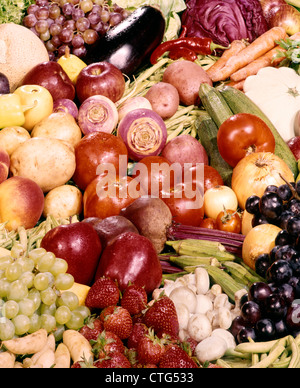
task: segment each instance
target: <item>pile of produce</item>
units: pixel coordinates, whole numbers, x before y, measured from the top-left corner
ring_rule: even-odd
[[[178,1],[80,0],[35,0],[19,2],[8,0],[0,10],[0,368],[300,368],[300,325],[299,321],[300,273],[300,169],[300,4],[296,0]]]

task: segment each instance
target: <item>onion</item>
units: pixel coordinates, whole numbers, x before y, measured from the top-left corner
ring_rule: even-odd
[[[108,98],[102,95],[95,95],[88,98],[83,102],[79,108],[78,117],[78,124],[82,131],[84,135],[93,132],[103,132],[111,134],[117,126],[118,122],[118,111],[115,104]]]
[[[58,99],[53,102],[53,111],[54,113],[61,112],[65,112],[71,114],[77,121],[78,115],[78,108],[74,101],[70,99],[62,98],[63,99]]]
[[[166,143],[167,137],[167,129],[165,124],[161,117],[155,112],[149,109],[142,109],[136,109],[131,111],[125,115],[119,124],[118,129],[118,134],[123,140],[127,147],[129,158],[134,161],[138,161],[147,156],[155,156],[160,154]]]
[[[232,188],[236,194],[240,208],[244,210],[247,198],[253,195],[261,196],[268,185],[274,185],[278,186],[285,183],[284,179],[288,182],[294,182],[294,175],[286,163],[275,154],[268,152],[259,152],[257,153],[252,153],[240,160],[233,170],[231,185]]]
[[[277,12],[277,11],[281,5],[285,5],[287,4],[285,0],[260,0],[260,2],[263,12],[265,18],[268,23],[269,16],[272,11]]]
[[[283,27],[288,35],[292,35],[300,31],[300,13],[297,9],[283,1],[279,1],[277,0],[274,5],[274,1],[270,2],[266,0],[261,2],[264,3],[264,8],[263,6],[265,18],[268,24],[269,28],[275,27],[276,26]]]
[[[132,110],[144,108],[145,109],[151,109],[152,111],[152,107],[150,101],[144,97],[140,96],[136,96],[131,98],[126,99],[124,103],[123,103],[118,107],[119,121],[120,122],[123,117]]]
[[[249,231],[245,237],[243,244],[242,251],[242,258],[245,264],[251,268],[255,270],[255,262],[257,258],[260,254],[268,253],[272,250],[275,245],[275,240],[278,234],[281,230],[280,228],[272,224],[262,224],[257,226],[256,226]]]

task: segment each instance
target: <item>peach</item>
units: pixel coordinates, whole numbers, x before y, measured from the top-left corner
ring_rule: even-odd
[[[6,150],[0,148],[0,183],[4,181],[8,178],[9,173],[10,161],[10,157]]]
[[[20,225],[27,229],[34,227],[40,218],[42,214],[44,206],[44,195],[42,190],[37,183],[30,179],[18,176],[14,176],[7,179],[0,184],[0,223],[6,222],[6,228],[9,230],[16,230]]]

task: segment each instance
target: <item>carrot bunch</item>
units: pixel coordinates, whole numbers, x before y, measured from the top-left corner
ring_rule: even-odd
[[[257,74],[257,73],[261,68],[269,66],[278,66],[285,56],[279,56],[278,53],[286,50],[278,45],[278,41],[285,39],[288,37],[284,28],[278,26],[272,28],[260,36],[250,44],[243,40],[233,41],[229,49],[225,50],[222,55],[207,71],[210,78],[214,82],[230,80],[230,85],[239,89],[242,90],[244,81],[248,76]],[[295,40],[300,39],[300,32],[299,32],[288,38]]]

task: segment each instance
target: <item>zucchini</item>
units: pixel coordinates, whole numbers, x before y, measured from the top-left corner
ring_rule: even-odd
[[[162,13],[158,8],[150,6],[141,6],[119,24],[108,30],[104,36],[100,38],[97,42],[90,46],[84,60],[86,64],[90,64],[96,62],[106,61],[111,63],[121,70],[125,75],[130,76],[138,69],[147,62],[155,48],[162,42],[164,36],[166,24],[165,19]]]
[[[219,152],[217,144],[217,136],[218,128],[217,126],[209,114],[205,111],[201,111],[199,115],[195,121],[195,125],[200,142],[206,150],[209,160],[209,164],[218,171],[223,180],[226,185],[231,186],[231,179],[233,170],[231,166],[223,159]]]
[[[219,91],[215,88],[206,83],[201,83],[199,90],[199,96],[202,104],[204,108],[211,117],[217,126],[219,128],[222,123],[234,114]]]
[[[274,153],[284,161],[290,168],[294,175],[296,180],[298,173],[298,168],[296,159],[293,154],[286,142],[283,139],[273,124],[257,105],[247,96],[241,91],[230,86],[226,85],[218,89],[221,94],[231,109],[233,114],[242,113],[246,113],[253,114],[261,118],[268,126],[272,132],[274,136],[275,140],[275,149]]]

